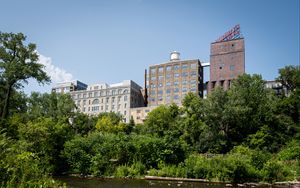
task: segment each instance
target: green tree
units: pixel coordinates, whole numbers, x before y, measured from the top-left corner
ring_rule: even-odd
[[[35,92],[33,92],[28,100],[28,115],[31,119],[35,119],[41,116],[46,117],[50,117],[55,120],[63,119],[65,120],[69,118],[74,116],[75,103],[74,102],[69,94],[64,94],[56,93],[52,92],[51,94],[46,93],[42,94]]]
[[[40,83],[47,83],[51,80],[43,70],[43,65],[37,63],[38,59],[38,56],[36,52],[36,45],[31,43],[27,44],[29,45],[24,44],[26,37],[21,33],[13,34],[15,33],[4,33],[0,32],[0,80],[3,85],[4,91],[4,99],[1,108],[0,114],[2,118],[6,118],[9,112],[11,95],[12,95],[12,90],[22,87],[22,82],[27,83],[27,79],[32,78],[36,79]]]
[[[276,81],[280,82],[282,85],[286,87],[288,91],[293,91],[296,89],[300,90],[300,66],[287,66],[279,70],[279,75],[276,79]]]
[[[149,113],[146,119],[144,124],[146,133],[154,134],[160,137],[162,137],[169,131],[176,129],[176,121],[178,120],[179,116],[179,109],[177,105],[173,104],[169,106],[163,105],[162,105],[156,108]]]

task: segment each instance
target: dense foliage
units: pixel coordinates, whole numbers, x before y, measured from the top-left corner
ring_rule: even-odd
[[[174,104],[167,106],[162,105],[150,112],[143,125],[135,125],[132,121],[127,124],[123,122],[121,116],[112,112],[99,114],[98,116],[90,116],[74,111],[76,107],[69,94],[47,94],[33,93],[29,97],[17,90],[22,86],[21,82],[32,76],[42,82],[48,81],[39,66],[35,66],[36,57],[34,52],[35,46],[25,47],[31,54],[31,61],[22,62],[8,61],[6,57],[14,53],[10,49],[5,51],[0,44],[0,88],[8,88],[0,90],[1,103],[0,136],[0,182],[2,187],[57,187],[62,185],[52,180],[49,175],[67,173],[87,174],[118,177],[152,175],[194,178],[239,182],[252,181],[266,181],[270,182],[300,179],[300,121],[300,79],[299,66],[290,66],[280,69],[278,79],[287,89],[287,93],[277,95],[271,90],[265,88],[263,79],[258,75],[243,75],[234,80],[231,89],[227,91],[217,88],[204,99],[189,93],[182,102],[183,106],[179,107]],[[15,71],[14,66],[26,69],[26,75],[16,78],[14,84],[7,85]],[[25,39],[22,35],[7,35],[1,34],[1,40],[11,41],[13,38],[18,45],[22,45],[21,41]]]

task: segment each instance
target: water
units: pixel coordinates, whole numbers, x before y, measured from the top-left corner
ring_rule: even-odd
[[[67,183],[67,186],[73,188],[176,188],[182,187],[187,188],[194,188],[198,187],[203,188],[221,188],[225,187],[225,184],[200,183],[181,182],[173,181],[160,181],[128,179],[114,179],[92,178],[70,177],[56,177],[55,179],[59,180],[59,181]]]

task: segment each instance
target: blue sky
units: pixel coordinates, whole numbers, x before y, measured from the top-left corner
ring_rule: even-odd
[[[180,0],[63,0],[0,0],[1,5],[0,18],[0,32],[23,32],[29,41],[37,44],[39,54],[50,68],[47,69],[53,78],[53,82],[65,79],[78,79],[88,84],[105,82],[111,84],[130,78],[142,86],[144,69],[150,65],[164,62],[169,59],[169,53],[175,50],[181,52],[181,59],[199,59],[205,62],[209,62],[210,44],[236,24],[240,24],[242,33],[245,39],[246,57],[246,72],[252,74],[256,73],[262,75],[265,80],[272,80],[277,76],[279,68],[289,65],[299,65],[299,0]],[[34,82],[30,82],[24,89],[27,94],[33,91],[49,92],[52,85],[40,87]]]

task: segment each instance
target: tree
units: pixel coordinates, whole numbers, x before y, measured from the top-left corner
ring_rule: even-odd
[[[4,33],[0,32],[0,83],[3,84],[4,92],[4,100],[2,109],[0,112],[3,119],[7,117],[9,111],[11,94],[13,89],[17,89],[22,87],[22,82],[27,83],[27,79],[32,78],[36,79],[40,83],[44,84],[50,82],[50,79],[47,74],[42,70],[44,65],[37,63],[38,57],[36,50],[36,45],[32,43],[27,44],[29,45],[24,44],[26,36],[21,33],[13,34],[15,33]]]
[[[280,82],[282,85],[286,87],[288,91],[293,91],[296,89],[300,89],[300,66],[287,66],[279,70],[279,77],[276,78],[276,81]]]
[[[176,129],[176,120],[178,120],[179,109],[177,105],[175,104],[169,105],[171,106],[162,105],[156,108],[149,113],[144,124],[147,133],[154,134],[160,137],[162,137],[167,134],[170,134],[170,131]]]
[[[28,100],[28,114],[31,119],[35,119],[41,117],[41,116],[46,117],[50,117],[54,119],[55,120],[65,120],[73,116],[74,114],[73,110],[74,110],[76,106],[74,102],[69,94],[52,93],[50,94],[46,93],[42,94],[35,92],[33,92]]]

